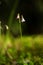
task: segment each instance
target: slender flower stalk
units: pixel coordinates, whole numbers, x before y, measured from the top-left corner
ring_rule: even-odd
[[[19,17],[20,28],[21,37],[22,39],[22,33],[21,22],[20,18]]]
[[[22,33],[21,22],[25,22],[25,20],[22,14],[20,19],[20,14],[18,12],[17,18],[19,21],[20,25],[20,29],[21,39],[22,37]]]
[[[22,34],[21,23],[20,14],[18,12],[17,19],[19,20],[20,28],[20,34],[22,38]]]

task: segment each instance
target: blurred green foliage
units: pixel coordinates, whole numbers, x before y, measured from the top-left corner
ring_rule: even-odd
[[[27,37],[27,36],[23,36],[22,38],[19,37],[19,38],[14,38],[12,36],[8,36],[7,37],[2,35],[0,39],[0,65],[16,65],[17,64],[18,65],[19,64],[19,65],[34,65],[34,64],[39,65],[42,64],[43,65],[43,37],[42,36],[29,36]],[[2,39],[2,38],[4,38]],[[8,38],[7,38],[8,37]],[[39,42],[40,41],[40,42]]]

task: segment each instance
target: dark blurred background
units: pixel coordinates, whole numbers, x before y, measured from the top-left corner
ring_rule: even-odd
[[[18,2],[18,3],[15,13],[14,20],[18,12],[19,13],[21,14],[19,15],[23,15],[26,21],[24,22],[26,23],[22,23],[22,33],[27,35],[30,34],[30,35],[33,34],[43,34],[43,0],[17,0]],[[2,24],[3,26],[8,23],[8,19],[13,6],[14,5],[16,0],[0,0],[0,19],[2,22]]]

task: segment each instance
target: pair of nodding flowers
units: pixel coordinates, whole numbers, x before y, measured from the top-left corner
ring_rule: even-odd
[[[25,20],[22,14],[21,17],[22,18],[20,18],[20,14],[18,12],[17,16],[17,20],[18,19],[22,19],[20,20],[19,24],[21,22],[25,22]]]
[[[19,23],[24,22],[25,22],[25,20],[22,14],[21,17],[22,18],[20,18],[20,14],[18,12],[17,16],[17,20],[18,19],[21,19],[19,22]],[[9,29],[8,25],[5,25],[6,29],[8,30]],[[1,24],[1,20],[0,23],[0,29],[2,29]]]
[[[21,22],[25,22],[25,20],[23,16],[24,15],[21,15],[21,19],[19,23]],[[17,17],[17,19],[20,19],[20,14],[18,12]],[[6,29],[8,30],[9,29],[8,25],[5,25]]]
[[[22,14],[21,16],[21,21],[18,23],[23,22],[25,22],[25,20]],[[20,19],[20,14],[18,12],[17,19]],[[5,25],[6,29],[8,30],[9,29],[8,25]]]

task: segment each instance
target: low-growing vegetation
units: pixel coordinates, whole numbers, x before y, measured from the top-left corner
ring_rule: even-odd
[[[24,36],[20,38],[21,37],[15,38],[14,38],[11,36],[6,36],[2,35],[0,38],[0,65],[43,65],[43,35],[39,35],[35,36],[37,35],[33,36]]]

